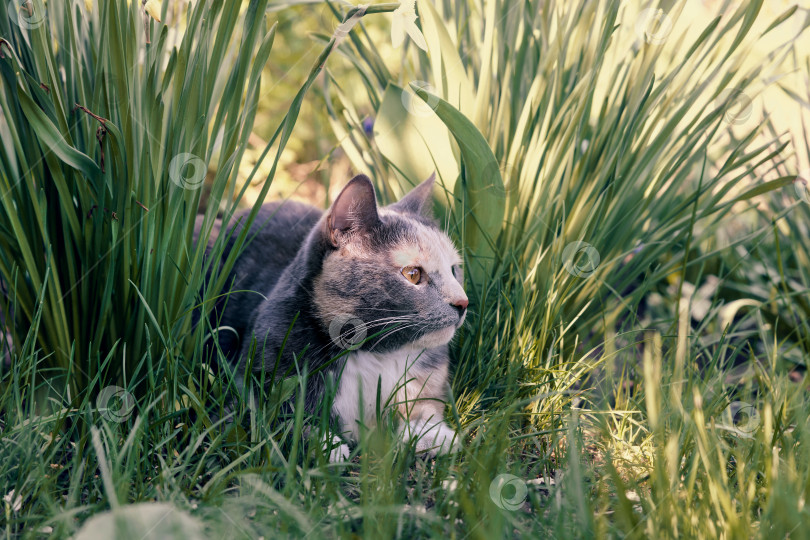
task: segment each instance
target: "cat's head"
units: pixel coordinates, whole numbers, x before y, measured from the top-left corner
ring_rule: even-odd
[[[465,319],[468,300],[463,288],[462,260],[450,239],[431,216],[434,177],[429,178],[396,203],[385,207],[378,207],[372,182],[361,174],[353,178],[340,193],[318,226],[325,252],[320,273],[314,281],[313,292],[317,314],[333,341],[341,347],[380,351],[391,351],[409,347],[417,349],[430,348],[447,344]]]

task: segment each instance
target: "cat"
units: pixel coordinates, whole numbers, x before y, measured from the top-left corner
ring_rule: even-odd
[[[452,242],[432,217],[433,176],[417,186],[398,202],[379,208],[372,182],[362,174],[351,179],[326,212],[292,201],[264,203],[246,237],[250,243],[237,259],[228,281],[231,294],[219,301],[211,316],[211,327],[217,327],[217,341],[224,354],[235,359],[239,381],[249,379],[247,369],[270,380],[307,369],[310,374],[304,400],[307,411],[314,413],[325,397],[327,385],[333,384],[336,391],[331,414],[347,439],[357,442],[361,425],[374,426],[379,384],[381,403],[394,403],[402,421],[400,433],[404,442],[415,438],[416,451],[431,456],[458,450],[459,436],[442,420],[448,392],[449,343],[466,318],[468,300],[463,287],[462,261]],[[248,213],[235,216],[236,225],[230,230],[223,258],[229,253]],[[335,438],[330,458],[333,462],[348,458],[349,445]],[[210,242],[221,232],[219,223],[215,225]]]

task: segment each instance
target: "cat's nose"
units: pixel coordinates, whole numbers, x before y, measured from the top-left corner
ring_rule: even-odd
[[[453,307],[459,312],[459,316],[463,316],[467,308],[469,303],[467,298],[460,298],[462,299],[457,299],[450,302]]]

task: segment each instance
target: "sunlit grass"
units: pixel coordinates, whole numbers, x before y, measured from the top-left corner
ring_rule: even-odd
[[[330,59],[329,26],[317,62],[289,75],[298,81],[290,110],[277,117],[252,180],[266,193],[305,98],[327,109],[341,149],[357,170],[374,176],[384,203],[393,200],[431,169],[443,173],[443,222],[465,250],[469,273],[470,318],[453,345],[453,399],[446,419],[465,434],[460,453],[428,461],[396,442],[394,420],[382,409],[380,428],[364,435],[350,463],[330,464],[306,431],[326,429],[326,418],[281,411],[280,398],[301,399],[297,377],[254,399],[242,394],[226,366],[199,353],[208,328],[191,326],[191,312],[220,292],[223,282],[204,290],[202,253],[189,240],[204,189],[208,225],[218,211],[227,218],[240,199],[264,64],[273,60],[274,16],[267,2],[163,4],[162,23],[152,22],[148,47],[137,3],[102,2],[88,15],[83,2],[48,3],[48,24],[25,30],[0,17],[2,141],[0,145],[0,273],[13,352],[0,371],[0,522],[6,536],[102,535],[114,515],[133,537],[327,537],[672,537],[735,538],[801,536],[810,523],[805,504],[810,476],[808,400],[803,369],[810,349],[807,228],[810,206],[795,195],[796,155],[810,159],[808,145],[790,140],[769,124],[737,124],[727,89],[756,93],[763,74],[786,66],[745,60],[756,43],[801,60],[807,10],[788,11],[781,20],[761,10],[763,2],[727,3],[720,19],[685,22],[681,4],[660,6],[676,21],[671,32],[659,35],[660,26],[636,28],[641,4],[613,2],[449,2],[417,2],[429,53],[408,48],[392,61],[384,13],[397,6],[376,4]],[[472,171],[439,121],[400,96],[415,79],[425,82],[478,128],[498,161],[498,170]],[[201,159],[210,179],[205,188],[193,185],[198,170],[172,168],[173,158],[186,152]],[[350,62],[362,92],[331,72],[317,80],[322,66]],[[482,178],[500,173],[506,189],[489,192]],[[489,245],[469,243],[471,226],[479,226]],[[322,83],[326,105],[306,91]],[[104,172],[96,133],[103,122]],[[786,68],[808,71],[806,58]],[[362,121],[375,121],[370,136]]]

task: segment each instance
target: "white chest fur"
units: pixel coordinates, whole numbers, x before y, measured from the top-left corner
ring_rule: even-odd
[[[361,425],[371,428],[375,426],[378,394],[381,410],[386,407],[395,407],[403,421],[399,431],[404,442],[415,440],[416,451],[433,455],[458,449],[459,440],[456,434],[443,420],[448,374],[447,362],[435,362],[436,358],[422,358],[423,350],[412,348],[384,354],[376,354],[365,351],[356,351],[347,356],[346,364],[341,377],[333,406],[333,413],[340,419],[342,433],[350,439],[359,440]],[[330,453],[330,461],[340,461],[349,456],[349,447],[333,439],[332,444],[339,443]]]
[[[387,404],[398,406],[406,396],[405,387],[415,376],[414,371],[421,351],[412,349],[405,349],[389,353],[377,354],[365,351],[356,351],[348,355],[333,406],[333,411],[339,419],[344,432],[348,431],[352,439],[357,440],[359,433],[359,426],[361,422],[368,427],[372,427],[376,420],[377,395],[379,386],[380,405],[383,409]]]

